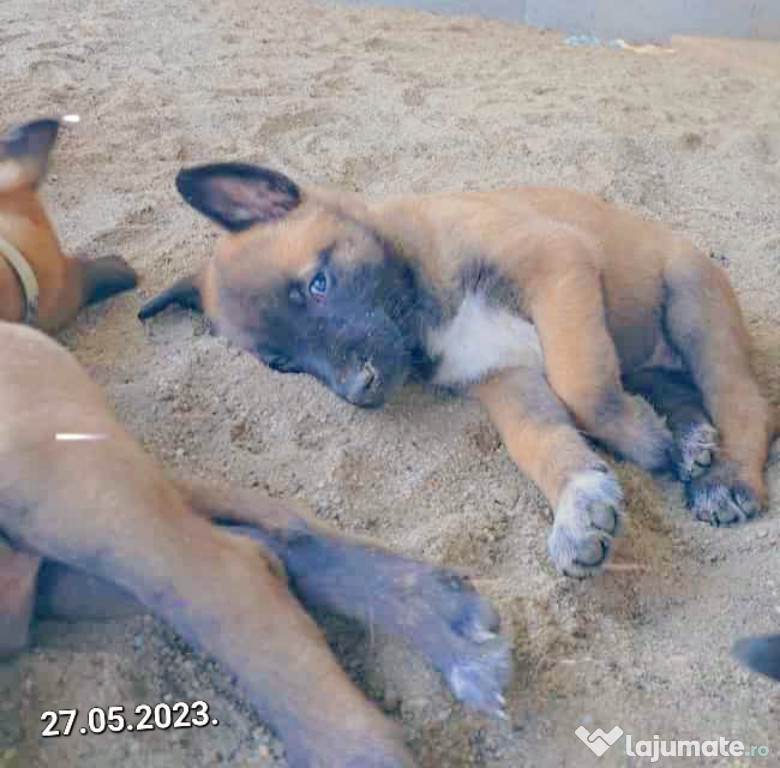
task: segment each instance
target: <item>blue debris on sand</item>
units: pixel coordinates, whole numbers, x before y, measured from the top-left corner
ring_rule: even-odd
[[[570,46],[589,46],[598,47],[605,45],[617,49],[632,49],[632,46],[628,44],[623,40],[619,38],[607,41],[603,41],[599,38],[591,35],[579,34],[581,35],[573,35],[568,37],[563,40],[563,44]],[[651,46],[644,46],[649,48]]]
[[[581,34],[579,35],[573,35],[566,38],[563,42],[565,45],[576,46],[601,46],[601,40],[594,36]]]

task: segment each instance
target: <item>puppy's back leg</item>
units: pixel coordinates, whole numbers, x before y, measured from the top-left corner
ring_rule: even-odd
[[[717,432],[705,410],[699,393],[689,375],[684,372],[657,368],[647,368],[623,376],[624,388],[647,399],[658,413],[665,417],[677,444],[679,457],[678,472],[681,481],[687,482],[702,474],[712,463],[717,446]]]
[[[684,360],[719,433],[720,455],[709,471],[693,481],[689,489],[691,505],[697,517],[716,525],[738,523],[756,515],[768,502],[763,475],[775,422],[769,404],[762,394],[751,366],[749,336],[737,299],[724,273],[704,255],[684,243],[669,258],[665,271],[667,297],[664,309],[665,330],[670,341]]]
[[[489,713],[499,713],[503,707],[501,693],[511,673],[511,656],[506,639],[499,632],[499,617],[489,602],[471,587],[467,579],[446,568],[397,554],[370,540],[347,536],[298,509],[295,505],[249,490],[232,488],[191,480],[175,483],[196,515],[228,527],[229,532],[258,540],[278,557],[277,569],[283,577],[288,575],[294,594],[310,609],[324,609],[402,637],[435,668],[440,671],[457,697],[466,704]],[[45,562],[39,578],[37,615],[67,618],[115,616],[143,611],[143,607],[123,589],[58,563]]]

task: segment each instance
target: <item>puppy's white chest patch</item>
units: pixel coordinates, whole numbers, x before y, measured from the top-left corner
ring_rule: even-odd
[[[507,368],[520,367],[542,368],[543,364],[543,354],[537,332],[532,324],[506,309],[489,305],[482,294],[467,294],[454,318],[445,325],[430,331],[427,339],[428,353],[440,362],[432,383],[442,386],[462,386],[476,382],[492,372]]]

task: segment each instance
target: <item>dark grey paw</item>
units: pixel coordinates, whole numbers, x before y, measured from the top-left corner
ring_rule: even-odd
[[[743,523],[757,516],[762,511],[762,505],[756,494],[744,483],[739,478],[737,468],[729,462],[716,462],[710,469],[691,481],[686,488],[687,502],[696,520],[707,522],[716,527],[734,525]]]
[[[505,703],[502,692],[509,680],[512,669],[509,642],[500,633],[500,618],[490,602],[474,590],[466,578],[449,571],[437,570],[420,580],[418,586],[421,619],[416,638],[412,636],[409,641],[419,645],[430,661],[443,675],[456,698],[469,706],[492,715],[503,716]]]
[[[478,710],[499,716],[503,714],[503,691],[512,673],[510,646],[507,639],[500,634],[500,617],[490,602],[476,591],[466,578],[455,572],[421,561],[397,555],[376,545],[323,535],[305,533],[284,538],[263,537],[284,563],[293,590],[309,608],[318,607],[348,616],[402,638],[440,672],[456,697],[465,704]]]

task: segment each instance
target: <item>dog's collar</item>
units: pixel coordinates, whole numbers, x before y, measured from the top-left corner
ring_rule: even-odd
[[[15,272],[20,284],[24,308],[23,323],[33,325],[38,305],[39,295],[39,285],[35,274],[28,261],[12,243],[0,235],[0,255],[4,257]]]

